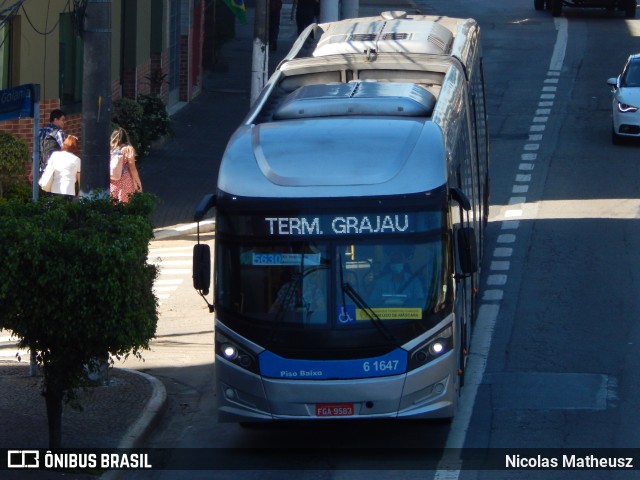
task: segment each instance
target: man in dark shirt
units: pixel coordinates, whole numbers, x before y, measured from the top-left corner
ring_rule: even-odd
[[[40,175],[43,171],[52,152],[61,150],[63,144],[66,137],[63,129],[64,129],[66,117],[65,113],[59,109],[55,109],[50,114],[49,121],[50,123],[46,125],[40,130],[39,135],[40,160],[39,165]]]

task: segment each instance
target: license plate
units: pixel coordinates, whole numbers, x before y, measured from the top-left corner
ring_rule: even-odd
[[[321,417],[348,416],[354,415],[354,408],[352,403],[342,403],[338,404],[316,404],[316,416]]]

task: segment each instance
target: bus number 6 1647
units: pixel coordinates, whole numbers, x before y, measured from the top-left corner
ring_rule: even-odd
[[[388,360],[384,361],[375,361],[371,362],[367,361],[363,363],[363,370],[366,372],[373,371],[378,372],[389,371],[393,371],[397,370],[399,361],[397,360]]]

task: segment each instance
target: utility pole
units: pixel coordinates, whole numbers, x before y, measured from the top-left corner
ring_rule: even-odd
[[[109,144],[112,103],[111,92],[111,0],[87,0],[84,21],[83,38],[84,42],[83,61],[82,128],[82,166],[80,190],[82,196],[91,195],[95,190],[109,190]]]
[[[341,0],[340,15],[340,19],[357,18],[359,15],[359,0]]]
[[[267,81],[269,64],[268,57],[268,44],[269,0],[256,0],[255,9],[254,34],[252,61],[252,72],[251,87],[250,104],[253,105]]]
[[[339,0],[320,0],[320,14],[319,23],[323,23],[336,21],[340,20],[340,9]]]

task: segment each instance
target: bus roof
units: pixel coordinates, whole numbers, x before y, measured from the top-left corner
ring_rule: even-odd
[[[324,117],[288,120],[241,127],[233,136],[227,147],[218,179],[218,188],[230,194],[249,197],[290,198],[315,197],[345,197],[394,194],[398,192],[417,193],[437,188],[446,183],[446,162],[444,154],[442,133],[436,124],[413,117],[372,117],[363,118],[345,117]],[[421,145],[429,145],[428,153],[423,149]]]
[[[427,90],[411,83],[386,83],[354,81],[347,83],[309,85],[301,87],[287,96],[278,107],[273,116],[274,120],[336,116],[375,115],[386,115],[420,117],[427,117],[431,115],[435,102],[435,96]]]
[[[472,59],[477,49],[466,44],[478,41],[477,26],[474,20],[423,16],[404,16],[399,19],[369,17],[311,26],[304,32],[271,78],[241,126],[234,134],[225,152],[218,179],[218,188],[229,194],[245,197],[290,198],[352,197],[419,193],[439,188],[447,182],[448,171],[444,131],[458,127],[464,102],[459,96],[464,95],[465,63],[453,54],[457,51],[464,59]],[[447,106],[437,107],[441,92],[446,98]]]
[[[384,12],[379,16],[348,19],[328,23],[312,24],[302,33],[290,51],[281,63],[280,68],[289,61],[309,57],[319,58],[340,55],[360,55],[366,62],[371,55],[397,54],[412,55],[440,55],[457,57],[466,67],[474,60],[468,55],[475,51],[478,44],[479,27],[476,21],[470,18],[456,18],[443,16],[409,15],[404,12]]]
[[[313,52],[313,56],[339,55],[361,53],[371,50],[381,53],[398,53],[449,54],[454,34],[451,30],[437,21],[419,21],[409,18],[389,22],[380,17],[374,17],[319,25],[324,30]]]

